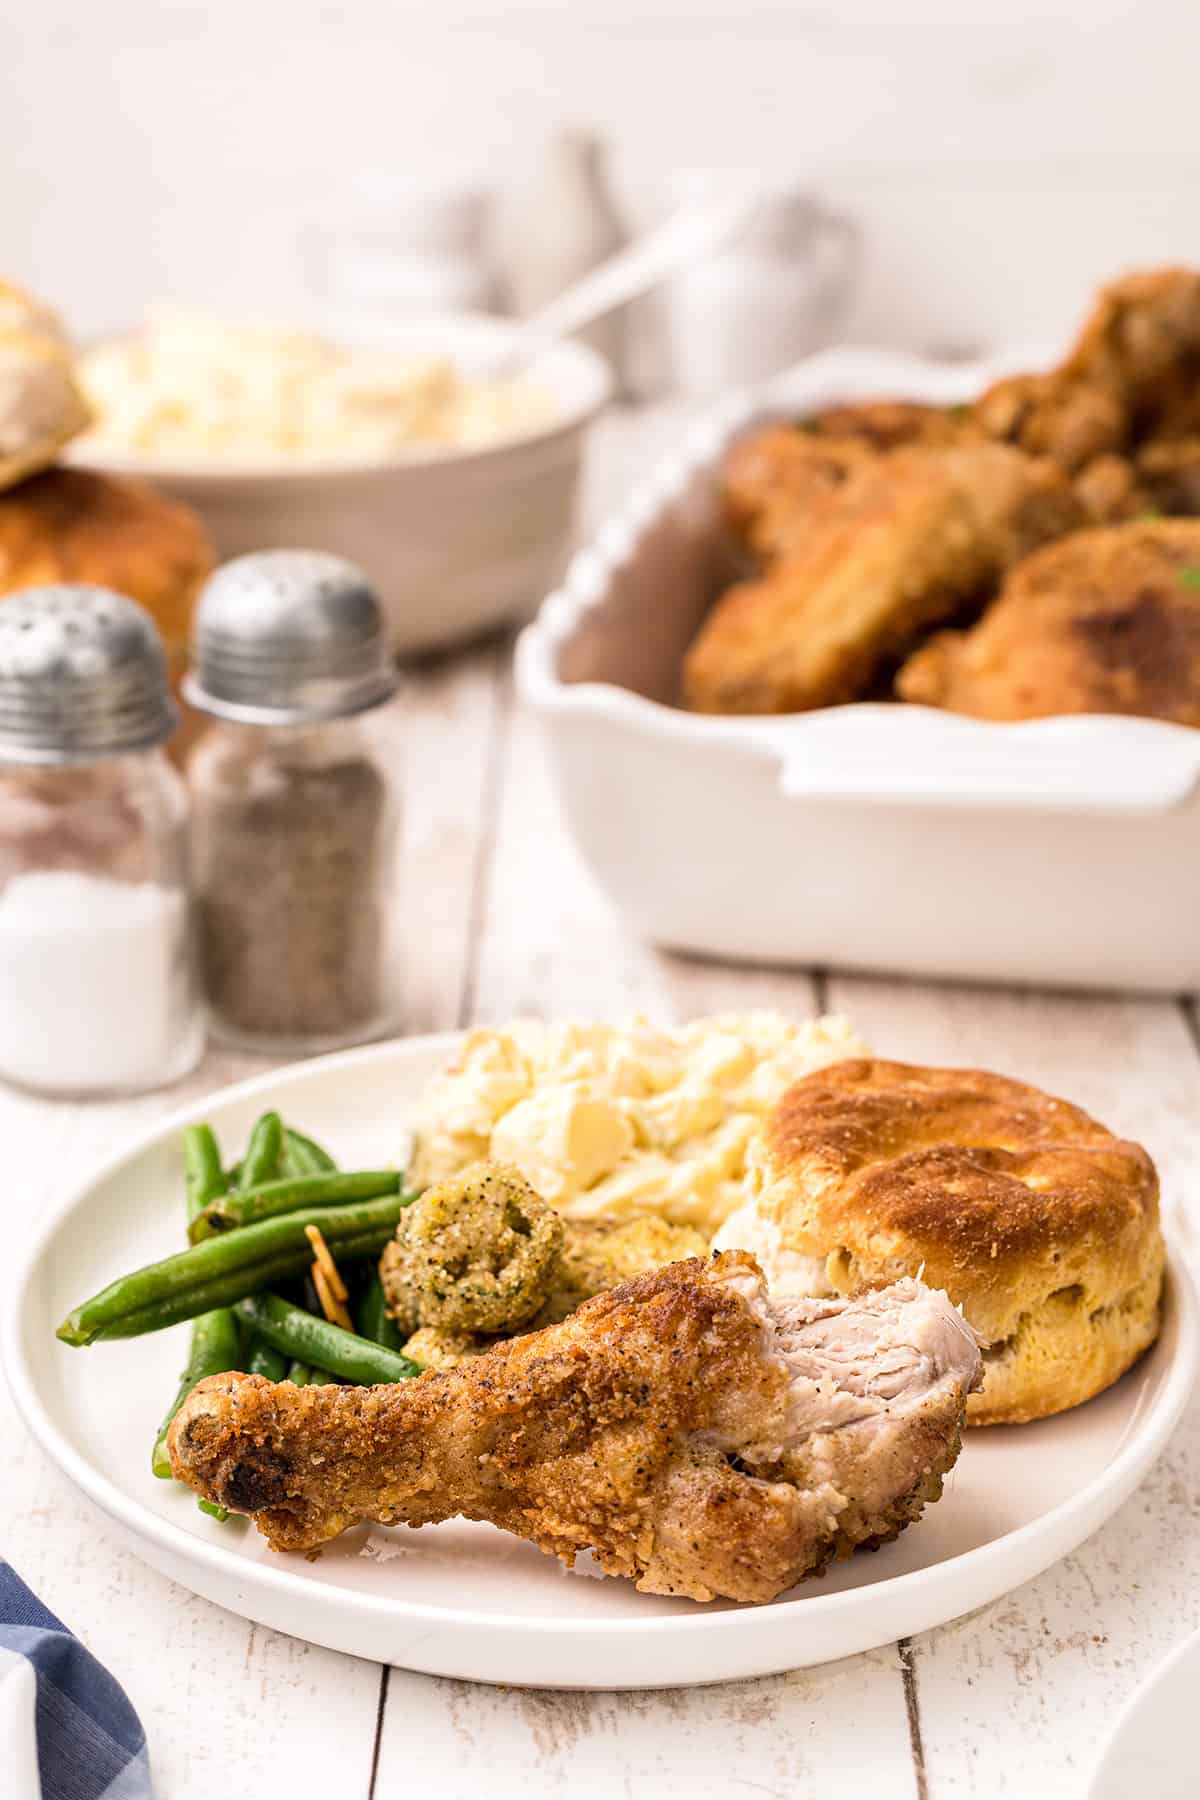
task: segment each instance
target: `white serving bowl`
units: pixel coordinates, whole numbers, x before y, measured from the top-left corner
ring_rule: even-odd
[[[731,576],[718,499],[720,465],[731,441],[760,419],[799,416],[852,399],[883,395],[951,404],[970,399],[995,370],[941,368],[879,351],[831,351],[814,357],[755,396],[735,398],[704,422],[572,564],[565,583],[519,640],[519,694],[542,718],[567,817],[585,859],[632,927],[655,942],[734,960],[854,967],[932,976],[1175,992],[1200,988],[1200,731],[1145,718],[1076,716],[1001,725],[911,705],[856,704],[773,718],[700,717],[677,706],[680,660],[707,608]]]
[[[304,547],[341,553],[364,568],[381,594],[394,648],[401,655],[443,646],[532,609],[559,576],[569,550],[585,429],[611,395],[611,375],[603,359],[584,346],[568,341],[541,354],[526,373],[553,395],[557,409],[547,425],[472,449],[416,449],[390,457],[239,461],[114,451],[85,443],[71,460],[111,474],[141,476],[197,510],[223,558],[263,548]],[[389,328],[387,350],[446,356],[469,372],[492,352],[502,353],[514,343],[517,328],[512,321],[459,313]]]

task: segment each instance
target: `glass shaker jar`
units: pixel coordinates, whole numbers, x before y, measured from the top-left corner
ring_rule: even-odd
[[[220,568],[201,593],[194,621],[193,668],[183,690],[191,704],[217,721],[194,751],[187,770],[194,812],[194,863],[205,978],[212,1028],[225,1040],[268,1053],[305,1054],[368,1040],[396,1028],[399,1009],[394,897],[398,813],[389,701],[397,688],[378,601],[358,568],[334,556],[299,550],[243,555]]]
[[[188,811],[185,787],[161,749],[177,723],[160,639],[149,616],[132,601],[98,587],[66,585],[21,592],[0,604],[0,1078],[49,1096],[94,1097],[141,1091],[165,1085],[191,1070],[203,1051],[204,1028],[188,882]]]

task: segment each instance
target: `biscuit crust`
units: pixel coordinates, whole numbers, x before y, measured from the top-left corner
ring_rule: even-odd
[[[1141,1145],[1117,1137],[1079,1108],[1020,1082],[982,1071],[937,1069],[859,1058],[815,1073],[789,1088],[769,1119],[750,1171],[757,1215],[788,1252],[822,1260],[829,1289],[842,1294],[916,1273],[949,1293],[984,1341],[985,1385],[969,1402],[970,1423],[1026,1422],[1077,1405],[1117,1380],[1157,1337],[1164,1263],[1155,1166]]]

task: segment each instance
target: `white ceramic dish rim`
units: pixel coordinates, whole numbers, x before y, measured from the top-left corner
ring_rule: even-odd
[[[238,1559],[134,1503],[77,1451],[43,1405],[23,1352],[26,1305],[37,1266],[68,1217],[86,1207],[92,1190],[145,1151],[205,1117],[214,1105],[253,1099],[301,1077],[382,1061],[405,1046],[447,1055],[462,1042],[463,1032],[445,1032],[355,1049],[266,1072],[188,1103],[140,1134],[104,1162],[53,1211],[20,1263],[0,1339],[7,1378],[20,1414],[38,1444],[100,1510],[171,1557],[202,1565],[220,1578],[238,1570]],[[1023,1526],[937,1564],[836,1594],[808,1593],[801,1599],[773,1603],[773,1616],[802,1607],[808,1621],[862,1608],[864,1592],[896,1600],[924,1589],[953,1586],[1011,1556],[1033,1537],[1063,1537],[1063,1525],[1092,1514],[1105,1491],[1119,1487],[1134,1465],[1144,1473],[1162,1451],[1200,1376],[1200,1303],[1178,1247],[1169,1246],[1170,1291],[1177,1335],[1175,1353],[1160,1390],[1106,1469],[1075,1494]],[[752,1607],[724,1612],[649,1618],[637,1625],[649,1637],[670,1639],[715,1633],[752,1636],[762,1609]],[[629,1630],[628,1619],[581,1620],[522,1618],[519,1629],[527,1636],[571,1641],[618,1635]],[[495,1628],[503,1614],[405,1601],[404,1618],[431,1627]],[[304,1578],[285,1569],[257,1563],[253,1582],[302,1602],[311,1591]],[[386,1619],[397,1614],[393,1600],[339,1589],[338,1605],[350,1614]],[[1088,1526],[1072,1544],[1089,1535]]]
[[[798,714],[736,717],[696,715],[607,681],[565,681],[560,672],[561,656],[588,613],[603,606],[619,573],[638,556],[647,534],[697,477],[717,464],[731,443],[753,420],[879,394],[949,405],[967,401],[1002,374],[1032,365],[1028,356],[949,367],[904,354],[864,348],[842,348],[816,354],[763,387],[731,395],[694,424],[678,451],[663,459],[621,510],[571,562],[565,577],[518,640],[516,666],[521,699],[545,716],[595,718],[662,741],[712,747],[786,765],[782,782],[807,798],[893,799],[904,795],[927,803],[1012,805],[1027,809],[1159,814],[1185,805],[1200,785],[1200,731],[1164,721],[1112,715],[1074,715],[1015,722],[985,721],[921,706],[860,702]],[[802,778],[798,759],[825,751],[845,766],[826,792],[827,768],[814,784]],[[1079,771],[1057,787],[1038,785],[1048,766]],[[962,780],[950,778],[956,765],[962,765]],[[867,766],[853,766],[856,748]]]
[[[1160,1660],[1119,1709],[1115,1720],[1105,1736],[1091,1773],[1085,1800],[1094,1800],[1107,1784],[1108,1764],[1133,1722],[1147,1705],[1164,1680],[1168,1679],[1179,1667],[1195,1657],[1200,1672],[1200,1628],[1191,1633]]]
[[[528,371],[536,382],[538,367],[558,369],[566,396],[548,420],[488,442],[467,447],[418,444],[386,456],[357,453],[321,457],[227,458],[219,455],[187,457],[123,450],[81,440],[67,448],[67,460],[82,466],[116,474],[197,485],[268,482],[304,483],[427,470],[481,469],[515,451],[551,446],[581,431],[607,404],[613,395],[613,374],[604,359],[587,345],[567,339],[544,352]],[[519,322],[486,314],[465,312],[405,320],[394,328],[388,349],[421,348],[451,357],[481,346],[500,352],[515,343]],[[131,332],[100,340],[107,344],[128,342],[137,335]]]

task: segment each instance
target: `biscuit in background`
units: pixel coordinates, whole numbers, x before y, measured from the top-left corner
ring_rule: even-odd
[[[74,360],[59,319],[49,307],[13,284],[0,280],[0,491],[51,464],[65,445],[92,422],[91,412],[76,378]]]
[[[57,468],[45,471],[0,495],[0,598],[31,587],[72,581],[104,586],[137,601],[150,612],[162,636],[173,688],[177,692],[186,666],[192,609],[199,590],[215,566],[215,551],[204,527],[195,512],[140,480],[113,477],[78,468]],[[184,713],[184,725],[171,742],[172,753],[179,757],[199,728],[197,715]]]

